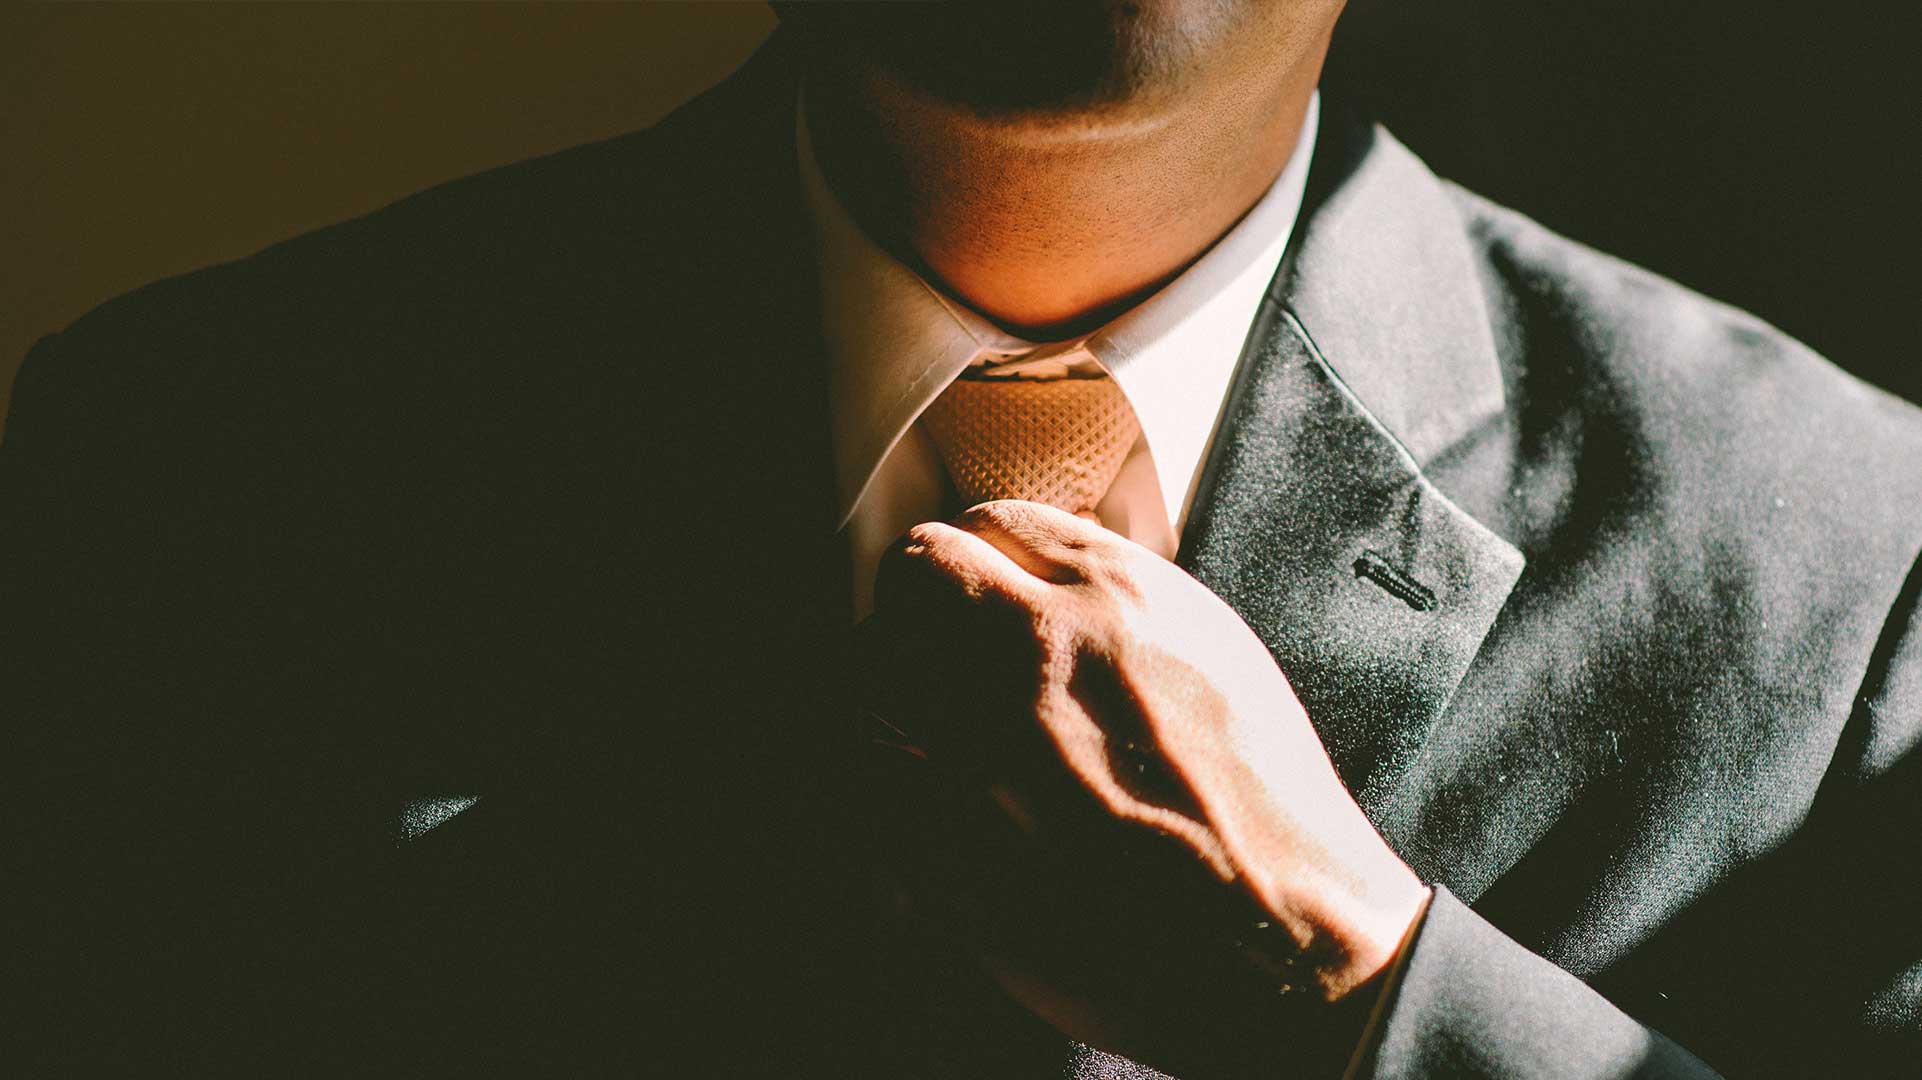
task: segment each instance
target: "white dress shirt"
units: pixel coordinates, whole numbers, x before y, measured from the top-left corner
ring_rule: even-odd
[[[1106,496],[1094,509],[1104,526],[1172,559],[1252,321],[1286,247],[1301,205],[1319,113],[1319,95],[1312,98],[1289,162],[1270,188],[1239,222],[1175,280],[1099,329],[1066,342],[1038,343],[1021,340],[933,286],[866,236],[831,193],[813,155],[803,108],[797,114],[799,168],[819,262],[838,499],[838,518],[851,550],[857,619],[871,610],[873,579],[882,551],[911,525],[946,516],[950,487],[939,455],[918,421],[924,409],[968,366],[987,363],[1098,365],[1118,381],[1143,429]]]

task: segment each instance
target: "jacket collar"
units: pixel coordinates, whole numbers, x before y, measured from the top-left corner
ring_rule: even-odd
[[[1343,383],[1416,462],[1425,465],[1477,427],[1502,413],[1506,396],[1489,317],[1460,213],[1440,180],[1387,131],[1334,109],[1317,148],[1309,198],[1317,205],[1313,220],[1275,284],[1274,294]]]
[[[1501,372],[1463,224],[1441,183],[1387,133],[1329,110],[1324,116],[1304,219],[1258,318],[1178,561],[1236,609],[1270,648],[1302,700],[1346,782],[1376,820],[1445,710],[1524,566],[1522,555],[1433,486],[1421,468],[1504,412]]]

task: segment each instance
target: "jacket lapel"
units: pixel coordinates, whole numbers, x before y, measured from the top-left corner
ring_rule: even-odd
[[[1334,117],[1325,122],[1309,187],[1311,207],[1257,319],[1177,561],[1239,612],[1271,650],[1303,702],[1347,785],[1376,819],[1462,680],[1523,567],[1522,554],[1456,505],[1423,475],[1422,464],[1501,418],[1501,373],[1460,219],[1438,180],[1386,133]]]

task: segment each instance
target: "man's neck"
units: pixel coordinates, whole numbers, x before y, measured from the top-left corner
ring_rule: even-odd
[[[1058,340],[1098,326],[1176,277],[1236,223],[1279,176],[1296,142],[1325,55],[1325,38],[1290,64],[1252,63],[1227,71],[1173,100],[1077,118],[985,118],[970,110],[932,99],[897,79],[872,71],[809,80],[808,121],[824,174],[842,203],[871,236],[934,283],[1004,327],[1030,340]]]

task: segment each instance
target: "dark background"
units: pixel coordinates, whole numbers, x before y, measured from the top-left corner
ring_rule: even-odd
[[[735,66],[774,24],[762,4],[30,4],[0,7],[0,199],[6,210],[0,266],[0,386],[32,341],[107,298],[153,279],[244,254],[297,232],[367,211],[442,179],[646,125]],[[1736,0],[1567,2],[1540,0],[1354,0],[1340,30],[1327,84],[1364,102],[1438,171],[1573,236],[1760,314],[1868,379],[1922,399],[1922,367],[1912,361],[1922,215],[1922,76],[1916,37],[1893,4],[1761,4]]]

